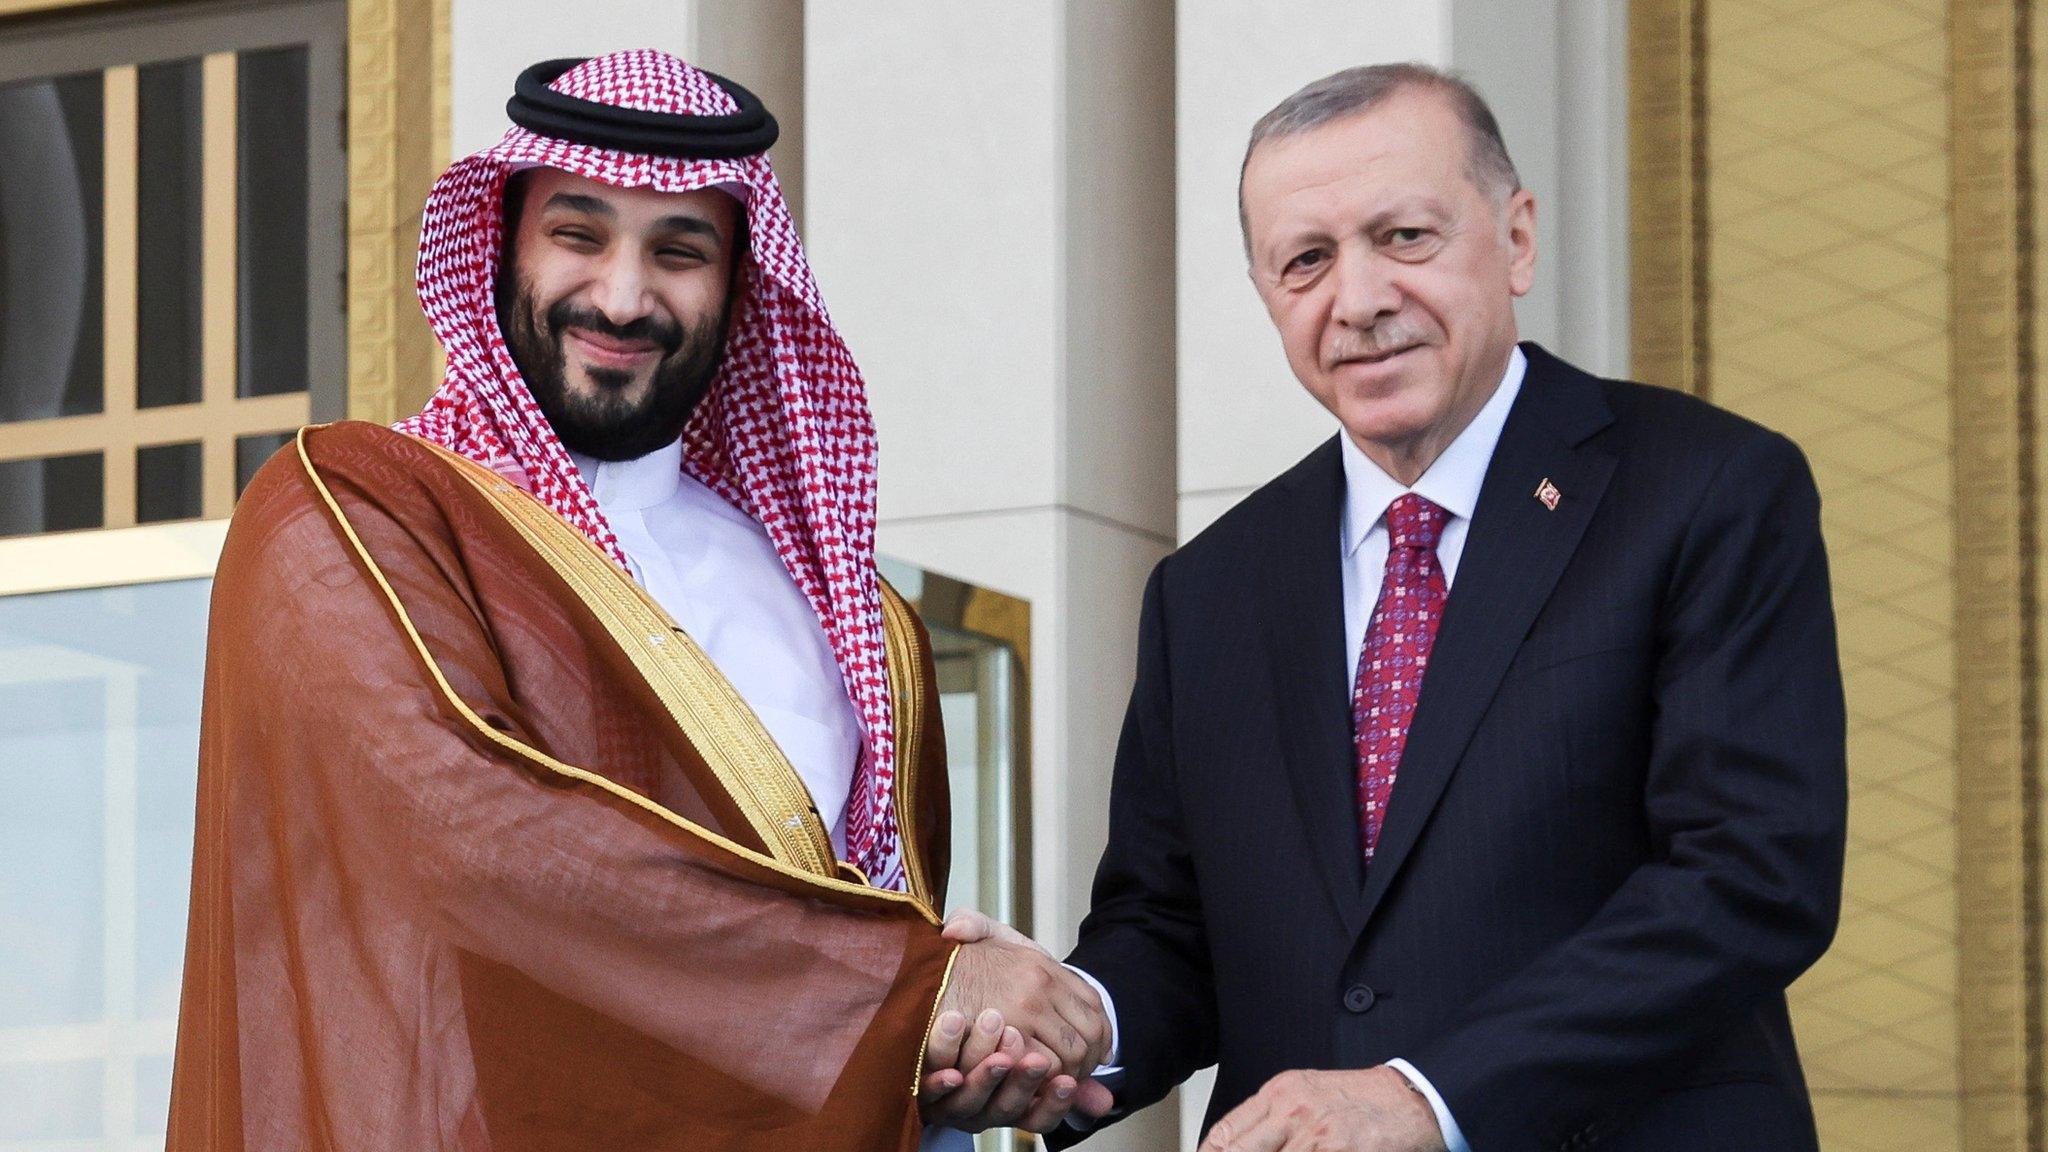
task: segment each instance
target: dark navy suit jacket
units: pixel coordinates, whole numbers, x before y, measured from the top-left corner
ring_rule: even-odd
[[[1136,682],[1115,764],[1108,844],[1072,962],[1108,987],[1120,1016],[1125,1110],[1154,1102],[1196,1069],[1219,1065],[1209,1123],[1286,1069],[1364,1067],[1405,1056],[1439,1089],[1476,1152],[1595,1148],[1648,1152],[1773,1152],[1817,1145],[1783,990],[1827,948],[1837,920],[1845,838],[1845,718],[1816,489],[1800,452],[1785,438],[1677,392],[1592,377],[1528,344],[1529,370],[1484,479],[1369,875],[1361,864],[1339,563],[1343,473],[1334,439],[1248,498],[1155,569],[1145,593]],[[1553,511],[1534,495],[1547,478],[1562,496]]]

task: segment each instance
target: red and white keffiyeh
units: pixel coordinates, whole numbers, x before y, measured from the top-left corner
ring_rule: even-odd
[[[824,307],[767,156],[725,160],[683,159],[622,152],[554,139],[514,125],[495,146],[453,164],[435,183],[425,208],[418,269],[418,295],[449,360],[444,382],[420,414],[396,426],[489,466],[533,493],[624,565],[624,555],[592,494],[519,375],[497,322],[493,291],[504,232],[502,193],[508,175],[521,168],[544,165],[612,185],[682,192],[720,185],[744,187],[750,251],[734,272],[741,280],[720,372],[683,433],[685,471],[758,520],[821,621],[867,736],[846,809],[847,858],[882,888],[906,887],[893,801],[895,753],[874,545],[877,465],[874,428],[862,378]],[[738,105],[715,81],[670,54],[634,49],[591,59],[562,74],[550,88],[587,101],[669,114],[730,115]]]

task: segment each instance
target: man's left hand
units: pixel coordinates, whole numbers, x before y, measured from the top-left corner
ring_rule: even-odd
[[[1429,1103],[1397,1070],[1381,1065],[1370,1069],[1335,1071],[1305,1070],[1284,1072],[1270,1080],[1259,1093],[1216,1122],[1199,1152],[1279,1152],[1283,1149],[1316,1149],[1320,1152],[1445,1152],[1445,1143]]]

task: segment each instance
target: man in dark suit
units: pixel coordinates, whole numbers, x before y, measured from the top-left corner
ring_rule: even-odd
[[[1118,1023],[1112,1082],[1124,1110],[1153,1103],[1199,1067],[1219,1065],[1204,1152],[1285,1149],[1703,1152],[1813,1149],[1817,1141],[1783,992],[1829,944],[1838,912],[1845,825],[1845,719],[1815,487],[1798,449],[1782,437],[1679,393],[1589,376],[1516,337],[1512,300],[1531,286],[1535,211],[1476,92],[1431,70],[1406,65],[1341,72],[1290,97],[1255,129],[1240,188],[1250,268],[1296,374],[1343,430],[1158,566],[1145,593],[1137,679],[1115,766],[1108,844],[1071,965],[1100,983]]]

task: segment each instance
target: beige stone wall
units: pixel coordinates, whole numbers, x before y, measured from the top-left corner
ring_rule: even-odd
[[[1826,1148],[1868,1152],[2040,1148],[2040,999],[2037,766],[2033,494],[2032,328],[2023,314],[2032,267],[2024,96],[2027,4],[1976,0],[1651,0],[1633,5],[1637,370],[1655,381],[1688,388],[1793,436],[1808,454],[1822,490],[1850,712],[1851,833],[1842,929],[1833,950],[1792,990],[1795,1020]]]
[[[1836,946],[1794,990],[1801,1045],[1829,1149],[1927,1149],[1954,1146],[1958,1115],[1955,702],[1952,435],[1950,414],[1947,40],[1943,0],[1867,0],[1808,15],[1779,0],[1720,0],[1707,6],[1709,396],[1795,438],[1808,454],[1822,489],[1851,718],[1852,842],[1842,925]]]

